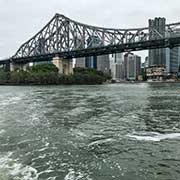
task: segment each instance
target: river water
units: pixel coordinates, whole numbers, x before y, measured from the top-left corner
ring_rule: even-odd
[[[0,86],[0,180],[147,180],[176,180],[180,179],[180,84],[157,84],[119,84],[96,86],[52,86],[16,87]]]

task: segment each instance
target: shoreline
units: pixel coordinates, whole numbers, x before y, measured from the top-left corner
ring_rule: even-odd
[[[23,84],[8,83],[0,84],[0,86],[89,86],[100,85],[98,86],[103,85],[118,84],[167,84],[165,83],[169,84],[173,83],[174,84],[180,84],[180,81],[156,81],[152,82],[144,81],[138,82],[139,81],[135,82],[125,82],[111,83],[95,84],[25,84],[21,83]]]

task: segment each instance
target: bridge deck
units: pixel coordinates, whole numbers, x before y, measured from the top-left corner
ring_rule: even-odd
[[[15,62],[16,63],[23,63],[36,62],[52,60],[53,57],[56,56],[56,55],[65,59],[69,59],[81,57],[95,56],[107,54],[120,53],[132,51],[136,51],[153,49],[162,48],[171,48],[180,46],[180,37],[176,38],[166,38],[158,40],[154,40],[141,42],[132,43],[116,45],[112,46],[100,47],[86,49],[73,51],[49,53],[50,54],[45,54],[29,57],[16,58],[12,58],[7,60],[0,61],[0,64],[5,64],[11,61]]]

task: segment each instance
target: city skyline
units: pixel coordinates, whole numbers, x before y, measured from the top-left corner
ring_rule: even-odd
[[[169,0],[165,4],[162,0],[147,2],[143,0],[138,1],[134,6],[128,6],[134,2],[130,0],[126,2],[122,1],[114,1],[113,5],[110,1],[103,1],[101,0],[97,2],[93,1],[79,1],[79,3],[75,3],[72,1],[63,1],[59,2],[55,0],[50,3],[46,1],[40,1],[32,3],[32,1],[26,0],[28,1],[16,0],[12,2],[10,1],[0,0],[0,30],[1,34],[0,39],[0,58],[8,57],[13,55],[22,43],[26,41],[29,37],[34,35],[42,26],[51,16],[57,12],[68,16],[78,21],[89,24],[94,25],[106,27],[121,28],[141,27],[148,26],[148,19],[156,16],[167,17],[167,22],[174,22],[178,21],[178,12],[179,10],[177,5],[178,1],[174,1],[172,4]],[[142,56],[143,61],[148,52],[140,51],[142,52],[136,52],[137,54]],[[152,8],[154,4],[156,2],[156,7]]]

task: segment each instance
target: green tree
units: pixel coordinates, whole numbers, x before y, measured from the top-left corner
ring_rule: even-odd
[[[9,77],[9,73],[4,71],[3,69],[0,69],[0,84],[6,84],[8,81]]]
[[[86,84],[90,85],[93,84],[101,84],[111,79],[110,75],[104,73],[100,71],[96,71],[95,69],[79,68],[75,68],[74,70],[74,74],[72,75],[68,75],[60,74],[58,73],[58,69],[55,65],[51,64],[41,64],[32,67],[27,70],[29,71],[18,70],[11,72],[7,73],[2,70],[0,70],[0,83],[3,84],[7,83],[16,84],[24,84],[45,85],[62,85],[60,84],[69,85],[77,84],[81,85]]]
[[[35,72],[54,72],[58,73],[58,68],[53,64],[40,64],[38,65],[32,66],[30,70],[30,71]]]

